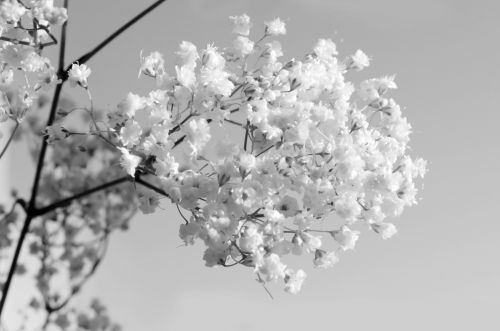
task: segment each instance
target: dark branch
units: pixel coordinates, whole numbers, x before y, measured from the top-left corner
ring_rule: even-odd
[[[122,183],[132,179],[128,176],[126,177],[122,177],[104,184],[97,186],[93,188],[74,195],[51,204],[45,207],[38,209],[34,210],[34,216],[40,216],[61,207],[64,207],[70,204],[72,201],[77,200],[94,193],[105,189]]]
[[[138,183],[160,194],[166,197],[170,197],[165,191],[160,188],[156,187],[156,186],[145,181],[138,176],[135,179],[136,183]]]
[[[88,61],[101,50],[116,38],[122,33],[141,19],[161,4],[167,0],[158,0],[133,18],[113,33],[99,44],[93,49],[76,60],[72,63],[78,62],[80,64],[86,63]],[[66,72],[71,68],[67,67]]]
[[[17,243],[14,255],[8,274],[5,284],[2,290],[2,296],[0,300],[0,321],[2,314],[4,308],[7,296],[18,261],[23,243],[29,230],[30,224],[33,218],[31,212],[36,208],[36,198],[38,191],[41,174],[43,167],[47,146],[47,141],[44,137],[42,144],[34,179],[33,186],[29,203],[27,210],[27,215]],[[60,82],[56,87],[47,126],[51,126],[54,121],[56,111],[58,104],[63,82]],[[65,43],[67,25],[67,21],[62,25],[60,50],[59,54],[60,58],[58,71],[60,72],[64,67]],[[64,7],[68,8],[68,0],[64,0]]]

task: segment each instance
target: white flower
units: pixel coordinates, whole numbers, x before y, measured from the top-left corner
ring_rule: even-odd
[[[194,244],[194,240],[198,237],[201,229],[198,223],[190,222],[186,224],[181,224],[179,231],[179,235],[186,245],[192,245]]]
[[[196,76],[194,72],[192,67],[188,66],[183,66],[181,67],[175,66],[176,74],[177,81],[183,86],[190,88],[194,85],[196,80]]]
[[[281,262],[280,257],[276,254],[273,253],[263,257],[259,264],[256,267],[256,271],[262,276],[264,281],[267,282],[274,281],[280,278],[284,278],[285,276],[286,265]]]
[[[202,64],[206,67],[210,69],[216,70],[217,69],[221,70],[224,69],[225,64],[225,60],[223,56],[218,51],[216,47],[212,45],[207,45],[207,47],[203,52],[202,60]]]
[[[371,228],[377,233],[381,235],[381,237],[385,240],[390,238],[397,233],[397,228],[391,223],[373,223],[372,225],[371,223]]]
[[[11,24],[16,24],[20,19],[26,12],[26,8],[19,3],[18,1],[14,0],[3,0],[0,5],[0,18]]]
[[[228,79],[229,74],[225,71],[220,69],[211,69],[207,67],[203,67],[200,72],[199,82],[204,86],[205,86],[213,93],[217,95],[221,95],[226,97],[229,96],[234,88],[234,84]]]
[[[117,148],[121,151],[122,155],[120,159],[120,163],[121,165],[130,176],[134,177],[137,166],[139,165],[142,159],[138,156],[130,154],[128,150],[127,149],[122,147]]]
[[[233,42],[233,46],[236,52],[241,56],[245,56],[251,54],[253,51],[254,46],[254,42],[252,41],[248,38],[244,36],[238,36]]]
[[[240,154],[239,159],[240,166],[247,172],[253,170],[256,166],[257,163],[254,155],[245,152]]]
[[[243,250],[249,252],[253,252],[257,251],[264,241],[263,236],[256,225],[250,223],[244,230],[242,235],[239,240],[239,247]]]
[[[161,160],[157,159],[153,166],[156,170],[157,175],[162,176],[169,175],[167,174],[173,175],[177,174],[179,170],[179,163],[176,162],[174,157],[172,155],[168,154]]]
[[[164,75],[165,71],[164,66],[164,60],[162,54],[156,51],[145,57],[142,57],[142,50],[141,53],[141,65],[139,73],[139,76],[142,72],[143,74],[151,77],[160,78]]]
[[[88,86],[87,80],[92,71],[90,69],[87,65],[83,64],[79,64],[73,63],[70,70],[68,73],[71,86],[76,86],[77,84],[83,87],[83,88],[87,88]]]
[[[301,232],[299,236],[303,241],[302,245],[304,249],[308,252],[312,252],[320,248],[322,245],[321,237],[312,235],[307,232]]]
[[[359,88],[358,93],[362,99],[366,100],[371,101],[375,100],[381,97],[390,89],[396,89],[397,87],[396,83],[394,82],[395,76],[386,76],[379,78],[366,80],[361,83]]]
[[[285,282],[286,283],[285,288],[284,288],[286,292],[293,294],[295,294],[299,292],[304,281],[307,276],[305,272],[301,269],[299,269],[296,273],[292,270],[288,270],[286,271]]]
[[[135,121],[133,120],[127,120],[125,126],[121,128],[120,133],[120,139],[123,143],[125,146],[130,147],[138,144],[140,140],[142,132],[141,126]]]
[[[179,51],[177,53],[181,59],[183,65],[190,66],[188,67],[195,68],[196,66],[196,62],[199,58],[199,54],[198,54],[196,46],[190,42],[186,41],[182,41],[182,42],[179,47]]]
[[[336,49],[336,44],[330,39],[319,39],[314,48],[314,53],[321,59],[329,59],[338,54],[337,50]]]
[[[291,217],[296,215],[299,211],[299,204],[296,198],[289,195],[285,195],[281,200],[277,206],[277,210],[279,211],[287,217]]]
[[[145,102],[144,98],[138,95],[129,92],[124,100],[117,105],[118,109],[120,113],[125,115],[129,118],[130,118],[134,117],[137,110],[141,109],[145,106]]]
[[[348,221],[354,221],[362,211],[362,208],[358,202],[357,203],[356,197],[351,194],[345,194],[341,195],[340,199],[336,200],[334,204],[335,210],[338,215]]]
[[[190,143],[192,150],[193,155],[198,155],[203,149],[211,138],[210,130],[210,126],[208,124],[207,120],[203,118],[199,118],[197,119],[191,120],[188,124],[186,131],[187,131],[188,139]]]
[[[361,50],[358,49],[355,53],[354,55],[350,56],[348,60],[347,67],[350,69],[354,69],[358,71],[360,71],[365,68],[369,66],[370,62],[370,58]]]
[[[333,237],[339,244],[344,251],[352,249],[354,249],[356,242],[359,238],[360,231],[354,231],[350,230],[347,226],[342,226],[340,230],[331,232]]]
[[[266,34],[273,36],[284,35],[286,34],[286,30],[285,23],[279,18],[275,18],[274,20],[265,23],[266,29]]]
[[[45,131],[47,138],[47,144],[51,144],[56,141],[61,140],[69,136],[68,134],[68,130],[63,127],[62,127],[60,123],[56,123],[51,126],[46,127]]]
[[[328,252],[319,249],[315,251],[315,256],[313,262],[315,266],[321,268],[326,269],[331,267],[339,261],[339,259],[335,252]]]
[[[245,36],[249,35],[252,24],[250,21],[250,17],[246,14],[243,14],[239,16],[230,16],[229,18],[231,22],[233,25],[233,33],[238,34]]]

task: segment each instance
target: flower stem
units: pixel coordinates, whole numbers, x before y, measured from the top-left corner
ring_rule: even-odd
[[[19,126],[19,123],[16,119],[16,123],[14,129],[13,129],[9,138],[6,144],[0,153],[0,160],[3,157],[11,142],[12,141],[15,134]]]
[[[167,0],[158,0],[133,18],[113,33],[99,44],[93,49],[76,60],[71,63],[79,62],[79,64],[83,64],[88,61],[102,49],[122,33],[157,7],[161,4]],[[66,72],[69,71],[70,67],[66,68]]]
[[[32,211],[35,210],[36,204],[36,198],[37,194],[47,148],[47,141],[44,137],[42,144],[37,166],[30,200],[27,209],[27,214],[20,235],[6,281],[2,291],[2,296],[0,300],[0,321],[10,286],[18,262],[22,246],[29,229],[30,224],[33,218]],[[52,125],[54,121],[60,95],[62,89],[63,81],[61,81],[56,87],[47,125],[48,126]],[[59,66],[58,71],[60,72],[64,69],[65,46],[67,24],[67,20],[62,26],[61,35],[61,39],[59,57]],[[68,8],[68,0],[64,0],[64,8]]]

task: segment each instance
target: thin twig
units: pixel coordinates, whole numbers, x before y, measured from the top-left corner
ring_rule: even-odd
[[[249,133],[249,127],[250,123],[247,119],[247,122],[245,128],[244,146],[244,151],[248,150],[247,149],[247,145]]]
[[[170,198],[170,197],[165,191],[160,188],[156,187],[156,186],[145,181],[139,177],[136,177],[135,180],[138,183],[160,194]]]
[[[13,139],[14,136],[19,126],[19,123],[16,119],[16,123],[6,144],[3,149],[0,153],[0,159],[2,158],[10,144]]]
[[[108,37],[99,44],[93,49],[76,60],[71,63],[77,62],[82,65],[88,61],[101,50],[126,30],[153,10],[161,4],[167,0],[158,0],[133,18],[122,26]],[[71,68],[67,67],[66,72]]]

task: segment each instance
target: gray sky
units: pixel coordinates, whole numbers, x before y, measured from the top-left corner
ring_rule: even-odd
[[[400,104],[414,129],[411,143],[413,155],[425,157],[430,163],[419,205],[406,210],[396,222],[400,233],[386,242],[368,232],[364,232],[354,252],[348,252],[332,270],[306,269],[308,278],[300,294],[293,296],[283,293],[280,286],[269,286],[276,300],[271,300],[247,268],[206,268],[201,258],[202,245],[179,248],[178,229],[181,220],[173,207],[152,215],[135,217],[129,232],[115,235],[107,258],[81,300],[98,295],[107,303],[113,317],[129,330],[205,330],[232,331],[301,330],[308,328],[359,330],[497,330],[500,326],[497,309],[500,305],[499,218],[496,209],[500,179],[499,131],[496,126],[500,119],[497,101],[500,45],[498,41],[500,4],[496,1],[307,0],[230,0],[170,0],[89,63],[93,71],[89,82],[97,106],[114,106],[128,91],[145,92],[154,86],[149,80],[137,80],[140,51],[161,50],[170,64],[180,41],[188,40],[203,48],[209,41],[224,47],[231,39],[228,15],[247,13],[254,23],[254,38],[261,33],[263,21],[279,16],[287,21],[288,36],[281,38],[286,57],[299,57],[309,51],[319,37],[329,37],[336,41],[340,55],[348,55],[360,48],[373,58],[372,66],[363,73],[364,77],[397,74],[398,91],[391,93]],[[86,0],[70,2],[70,18],[68,59],[76,58],[151,1]],[[19,302],[28,287],[16,281],[12,294]],[[12,179],[32,168],[12,167]],[[26,160],[16,155],[12,164]],[[27,188],[29,182],[20,179],[20,185]]]

